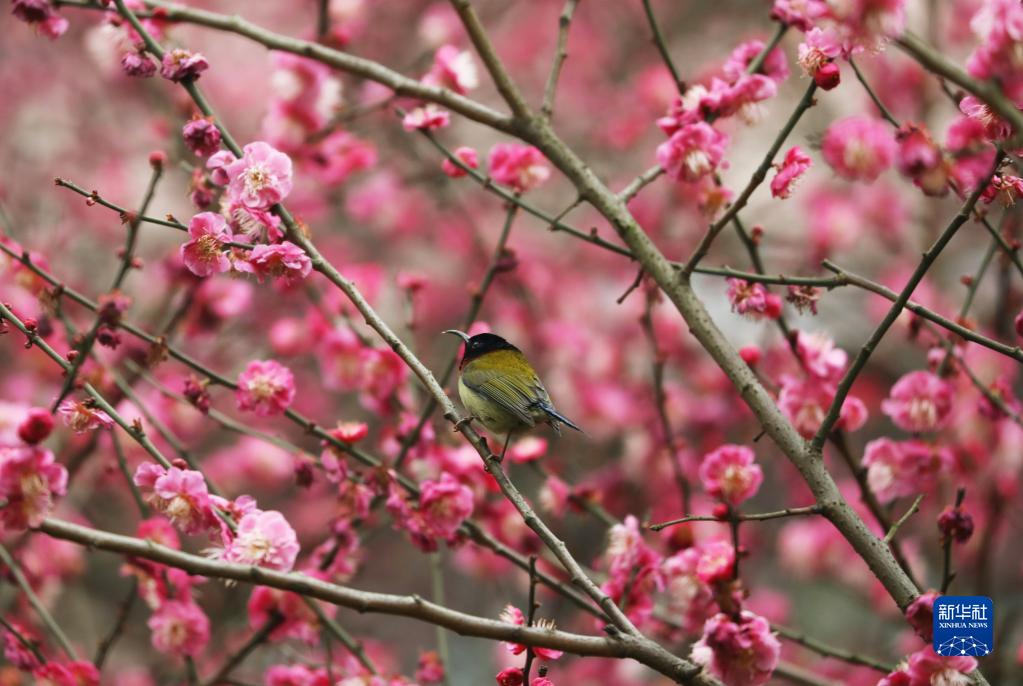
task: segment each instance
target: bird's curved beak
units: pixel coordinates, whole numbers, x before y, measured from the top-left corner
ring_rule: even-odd
[[[452,329],[443,331],[444,334],[450,334],[458,336],[463,339],[464,343],[468,343],[471,337],[467,333],[457,330]]]

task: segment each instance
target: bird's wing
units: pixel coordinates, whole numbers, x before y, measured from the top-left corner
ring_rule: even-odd
[[[529,427],[534,426],[535,422],[530,412],[533,407],[547,399],[547,395],[538,379],[534,377],[529,384],[520,384],[514,381],[503,371],[473,368],[463,370],[462,381],[470,389],[497,403]]]

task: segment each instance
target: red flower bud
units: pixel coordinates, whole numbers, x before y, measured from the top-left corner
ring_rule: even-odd
[[[509,668],[499,672],[496,676],[496,681],[499,686],[521,686],[524,680],[522,668]]]
[[[823,66],[814,73],[813,78],[818,87],[826,91],[833,89],[839,85],[841,76],[839,66],[833,62],[829,62]]]
[[[960,507],[948,506],[938,517],[938,527],[941,532],[943,540],[953,540],[958,543],[964,543],[970,539],[974,530],[974,524],[972,516]]]
[[[150,153],[149,160],[150,165],[155,169],[160,169],[165,165],[168,159],[167,154],[161,150],[157,150]]]
[[[17,431],[19,438],[27,444],[36,444],[46,439],[51,432],[54,426],[54,420],[51,414],[46,410],[42,408],[31,408],[26,417],[18,426]]]
[[[750,345],[744,347],[739,350],[739,354],[746,364],[752,367],[756,366],[760,361],[762,357],[762,353],[759,347],[755,345]]]

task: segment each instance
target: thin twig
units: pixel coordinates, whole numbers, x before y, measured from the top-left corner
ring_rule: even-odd
[[[811,82],[795,109],[772,143],[760,164],[756,169],[746,186],[737,198],[720,218],[711,225],[686,263],[682,273],[687,276],[691,274],[709,250],[711,245],[718,234],[736,215],[747,203],[752,194],[766,178],[776,156],[792,131],[805,112],[815,104],[814,95],[817,89],[816,83]]]
[[[650,0],[643,0],[643,5],[648,23],[651,29],[653,40],[662,58],[662,60],[670,72],[680,94],[684,93],[687,89],[686,84],[674,63],[667,46],[650,3]]]
[[[526,626],[531,627],[534,625],[535,615],[538,605],[535,598],[536,588],[536,566],[537,560],[536,556],[530,556],[529,585]],[[523,671],[523,684],[530,684],[530,679],[531,668],[535,657],[535,652],[531,646],[527,646],[526,655]]]
[[[857,79],[863,86],[871,99],[880,112],[881,116],[896,128],[901,127],[898,121],[887,108],[867,82],[852,56],[849,56],[848,61],[854,72]]]
[[[93,346],[97,339],[99,330],[105,324],[98,315],[95,321],[85,335],[80,345],[76,346],[77,357],[73,361],[65,376],[65,380],[51,407],[51,413],[56,412],[59,406],[73,388],[78,374],[82,366],[89,357]],[[134,212],[126,215],[128,222],[128,228],[119,266],[109,292],[116,293],[122,285],[129,271],[133,268],[135,247],[140,221]],[[144,196],[137,215],[145,215],[163,172],[163,164],[154,164]]]
[[[114,644],[123,633],[128,619],[137,597],[137,579],[133,577],[130,582],[128,592],[124,599],[121,603],[113,625],[109,633],[98,646],[93,662],[97,670],[101,670]]]
[[[491,259],[480,283],[471,296],[469,308],[463,320],[462,329],[467,331],[476,320],[481,310],[485,298],[497,275],[500,271],[507,251],[507,244],[519,205],[510,203],[505,216],[505,220]],[[402,438],[400,450],[393,463],[394,469],[400,470],[412,448],[416,445],[423,430],[437,407],[436,399],[429,397],[413,430],[406,436]],[[445,388],[452,377],[458,361],[457,347],[440,377],[440,385]]]
[[[980,334],[934,312],[911,300],[905,300],[904,308],[923,318],[952,332],[964,339],[978,344],[1020,362],[1023,362],[1023,350],[1018,346],[1010,346]],[[834,272],[847,284],[867,290],[883,297],[895,303],[899,301],[900,295],[886,287],[845,269],[828,260],[824,260],[821,265]]]
[[[573,15],[580,0],[566,0],[564,8],[559,17],[559,30],[553,63],[546,83],[541,110],[541,115],[549,120],[552,116],[557,87],[563,65],[568,55],[567,46],[569,31]]]
[[[8,632],[20,643],[33,654],[33,656],[41,665],[47,662],[39,647],[38,642],[30,639],[25,636],[14,626],[5,620],[3,614],[0,614],[0,627],[2,627]]]
[[[867,667],[883,673],[888,673],[894,670],[893,666],[872,658],[854,652],[828,645],[809,635],[777,624],[771,624],[772,630],[785,639],[799,644],[821,655],[835,658],[848,663]]]
[[[649,290],[646,299],[645,307],[641,319],[641,327],[650,346],[653,358],[652,370],[655,404],[667,455],[679,495],[682,512],[689,512],[691,487],[683,471],[679,460],[677,440],[667,409],[668,400],[665,388],[665,378],[666,356],[660,348],[653,322],[653,310],[657,300],[657,294]]]
[[[38,617],[47,628],[67,656],[72,660],[79,659],[76,651],[66,635],[36,594],[17,563],[6,548],[0,543],[0,560],[7,568],[9,573],[26,598]]]
[[[213,676],[203,682],[204,686],[217,686],[217,684],[225,683],[231,672],[239,665],[280,626],[284,623],[285,619],[284,615],[274,610],[269,617],[249,638],[239,649],[232,652],[224,663]]]
[[[832,436],[832,443],[836,448],[857,483],[861,500],[867,507],[882,531],[887,532],[892,529],[892,524],[876,495],[870,487],[867,477],[867,470],[861,466],[856,464],[855,460],[849,448],[845,434],[837,430]],[[886,544],[896,561],[916,588],[920,588],[904,555],[897,541],[890,540],[881,542]]]
[[[761,521],[798,516],[815,515],[822,514],[823,510],[818,504],[812,506],[789,508],[772,512],[740,514],[736,517],[740,521]],[[695,521],[729,523],[729,517],[722,518],[714,516],[689,515],[684,517],[655,524],[649,525],[650,530],[658,531],[671,526]]]
[[[910,507],[898,520],[894,522],[882,540],[885,544],[890,544],[893,540],[899,528],[914,514],[919,511],[920,504],[924,497],[924,494],[919,494]]]
[[[997,171],[1005,155],[1000,151],[996,155],[992,169],[981,181],[946,228],[930,248],[924,253],[923,257],[885,317],[862,347],[838,385],[833,401],[819,429],[811,441],[812,450],[819,452],[839,418],[842,406],[851,389],[853,384],[881,340],[901,313],[912,294],[938,256],[967,220],[981,194]]]

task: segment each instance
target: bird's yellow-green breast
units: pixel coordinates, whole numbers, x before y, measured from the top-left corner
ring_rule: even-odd
[[[549,397],[532,367],[520,351],[512,349],[499,349],[489,351],[463,361],[459,382],[459,395],[467,410],[489,430],[502,434],[531,428],[539,421],[544,421],[547,417],[539,407],[540,403],[549,402]]]
[[[499,336],[489,333],[471,336],[455,329],[444,332],[457,335],[465,341],[465,349],[459,368],[459,394],[465,408],[491,432],[509,435],[530,429],[537,424],[548,423],[558,434],[561,423],[581,432],[578,426],[556,411],[544,386],[534,369],[518,348]]]

